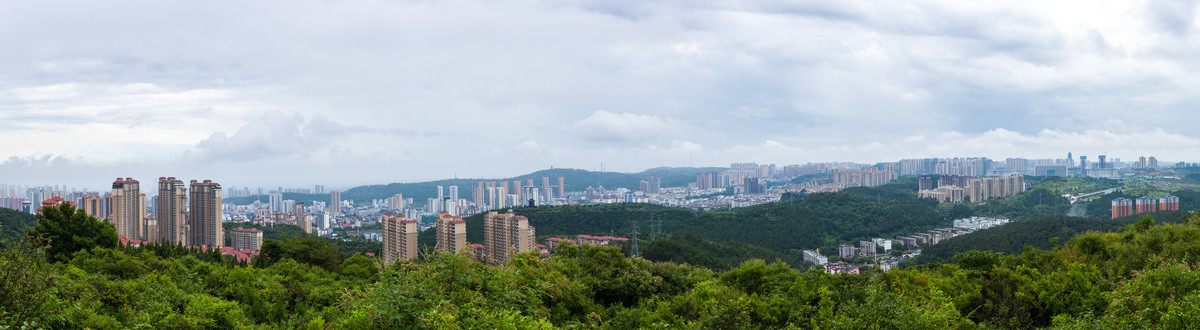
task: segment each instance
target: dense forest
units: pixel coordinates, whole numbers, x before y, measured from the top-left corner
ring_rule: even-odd
[[[400,193],[406,198],[411,198],[418,203],[423,203],[429,198],[437,198],[436,186],[459,186],[461,198],[469,198],[471,191],[479,181],[509,181],[520,180],[524,183],[531,178],[540,190],[542,177],[550,177],[552,186],[557,186],[557,177],[564,177],[566,191],[583,191],[587,186],[598,187],[602,186],[608,189],[624,188],[635,190],[639,189],[639,182],[650,177],[659,177],[662,187],[684,186],[696,180],[696,174],[702,172],[712,172],[724,170],[723,168],[659,167],[637,173],[597,172],[578,169],[553,169],[543,170],[507,179],[451,179],[412,183],[394,183],[383,185],[370,185],[354,187],[342,192],[341,196],[343,200],[353,200],[361,202],[388,198]],[[309,203],[313,201],[330,201],[330,194],[318,194],[284,193],[284,198]],[[243,205],[252,203],[257,200],[266,203],[269,196],[260,195],[247,197],[225,198],[224,202]]]
[[[978,250],[959,254],[950,263],[855,275],[796,270],[784,264],[750,260],[722,273],[691,265],[625,257],[616,247],[566,247],[546,259],[527,253],[502,266],[486,266],[465,255],[442,254],[427,260],[400,262],[385,268],[360,254],[345,259],[335,246],[311,237],[270,240],[254,265],[239,264],[211,253],[167,246],[115,247],[115,231],[90,228],[108,225],[65,205],[38,215],[40,221],[24,244],[9,245],[0,251],[0,326],[64,328],[527,328],[905,328],[934,329],[967,327],[1002,328],[1064,327],[1069,328],[1189,328],[1200,322],[1200,240],[1200,213],[1188,215],[1179,224],[1157,224],[1149,215],[1112,233],[1083,233],[1050,250],[1028,248],[1013,256]],[[693,239],[681,233],[659,242]]]
[[[515,213],[528,217],[540,238],[555,236],[574,236],[579,234],[629,236],[632,222],[637,221],[646,242],[652,238],[651,219],[661,219],[663,235],[679,232],[688,232],[713,244],[735,244],[740,247],[761,247],[781,258],[785,255],[800,255],[800,250],[822,248],[834,250],[838,244],[876,237],[891,237],[949,225],[948,221],[932,209],[937,203],[928,199],[917,199],[914,193],[893,189],[853,188],[844,193],[821,193],[808,195],[804,198],[720,211],[700,211],[647,204],[626,203],[583,206],[565,206],[512,208]],[[467,241],[483,242],[482,214],[466,218]],[[435,243],[433,231],[421,232],[419,240],[427,249]],[[750,255],[761,252],[744,251]],[[685,240],[678,243],[700,241]]]
[[[10,243],[21,241],[25,235],[26,230],[33,227],[37,220],[34,215],[27,213],[5,208],[0,208],[0,248]]]

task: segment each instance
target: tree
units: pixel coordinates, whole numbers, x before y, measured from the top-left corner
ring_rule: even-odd
[[[51,271],[42,257],[44,250],[38,243],[27,241],[0,250],[0,328],[13,327],[18,328],[26,326],[37,327],[41,314],[45,313],[42,308],[45,303],[53,297],[49,294],[50,287],[54,285],[58,277]]]
[[[116,248],[119,243],[115,228],[111,225],[86,214],[83,209],[77,209],[69,203],[63,203],[62,205],[42,208],[37,215],[38,223],[28,235],[36,240],[43,239],[48,241],[47,258],[51,261],[68,261],[74,252],[98,247],[107,248]]]

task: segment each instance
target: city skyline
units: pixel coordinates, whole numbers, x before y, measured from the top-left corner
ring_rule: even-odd
[[[584,2],[556,4],[522,1],[489,4],[460,1],[425,3],[366,1],[297,3],[269,1],[253,5],[231,2],[150,5],[119,2],[64,6],[34,2],[13,4],[0,13],[0,28],[2,44],[30,51],[0,54],[0,121],[8,124],[0,133],[0,180],[23,184],[91,181],[100,188],[103,177],[220,177],[244,185],[271,186],[292,182],[344,186],[389,182],[413,182],[452,177],[493,178],[551,167],[628,172],[660,166],[720,166],[736,160],[783,164],[829,161],[873,162],[924,157],[1056,158],[1067,151],[1127,159],[1150,153],[1164,160],[1185,161],[1200,151],[1200,138],[1188,125],[1200,119],[1192,86],[1198,85],[1196,4],[1177,6],[1156,2],[1009,3],[967,6],[945,0],[908,3],[843,2],[654,4],[635,2]]]

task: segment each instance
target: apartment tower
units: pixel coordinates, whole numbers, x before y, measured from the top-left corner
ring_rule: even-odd
[[[436,224],[436,243],[435,250],[438,252],[456,252],[466,246],[466,226],[464,220],[447,212],[442,212],[437,215],[435,222]]]
[[[192,179],[191,184],[190,213],[189,245],[202,245],[217,248],[223,247],[224,242],[224,231],[222,227],[222,190],[220,185],[210,180],[198,181]]]
[[[187,244],[186,225],[187,190],[182,181],[172,177],[160,177],[158,184],[159,191],[155,207],[157,230],[157,236],[146,240],[169,242],[175,244]]]
[[[413,259],[417,257],[417,238],[418,234],[417,221],[414,219],[407,219],[402,215],[394,215],[390,213],[386,213],[381,219],[383,230],[383,260],[385,265],[389,265],[397,261]]]
[[[511,209],[506,213],[499,213],[493,210],[484,216],[484,231],[485,245],[487,249],[487,261],[498,264],[506,263],[513,254],[530,251],[534,249],[530,235],[532,231],[528,224],[528,219],[522,216],[515,215]]]
[[[331,203],[329,211],[327,212],[336,217],[341,215],[341,193],[338,189],[331,192]]]
[[[145,208],[144,201],[140,192],[140,185],[138,181],[128,178],[117,178],[112,185],[111,202],[112,203],[110,220],[116,229],[117,234],[129,239],[143,239],[143,233],[142,220],[145,215]]]

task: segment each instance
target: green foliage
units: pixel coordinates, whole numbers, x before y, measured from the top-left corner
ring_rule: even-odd
[[[57,207],[44,207],[37,215],[38,223],[28,235],[36,240],[44,240],[48,242],[47,257],[54,261],[65,261],[70,259],[72,254],[77,251],[95,248],[115,248],[119,242],[115,228],[110,224],[96,219],[88,215],[81,209],[77,209],[69,203],[64,203]]]
[[[788,254],[779,253],[754,245],[738,242],[732,242],[724,243],[704,240],[689,232],[679,232],[671,235],[667,238],[655,240],[644,246],[641,253],[642,257],[652,261],[684,263],[716,270],[726,270],[734,268],[746,260],[781,260],[794,267],[800,267],[804,259],[798,250]]]
[[[53,274],[45,261],[44,248],[39,241],[25,241],[11,245],[0,251],[0,328],[19,328],[24,326],[35,327],[39,326],[47,311],[42,308],[52,298],[48,289],[54,285],[57,279],[57,275]]]
[[[33,228],[37,222],[37,217],[27,213],[5,208],[0,208],[0,247],[6,246],[12,244],[18,244],[24,240],[28,230]]]
[[[293,260],[333,272],[337,271],[343,260],[343,256],[337,246],[329,244],[326,240],[313,237],[305,237],[295,238],[285,237],[279,240],[265,240],[258,259],[255,264],[262,267],[270,266],[288,259]]]

